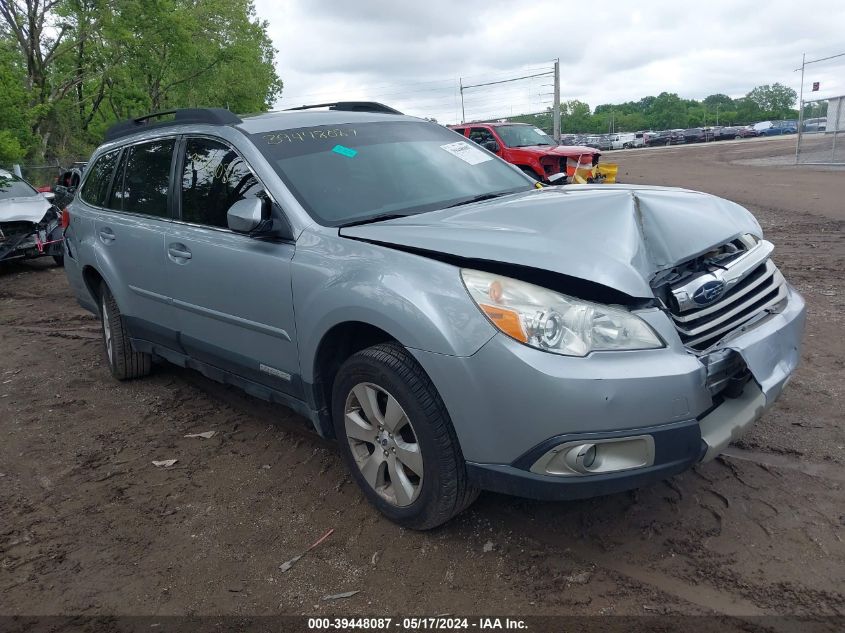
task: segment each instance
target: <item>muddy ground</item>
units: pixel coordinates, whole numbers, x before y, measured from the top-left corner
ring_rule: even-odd
[[[807,299],[809,318],[802,365],[780,401],[726,456],[664,482],[633,492],[571,503],[541,503],[485,493],[471,509],[441,529],[421,534],[395,527],[370,508],[351,481],[332,445],[306,431],[302,419],[284,408],[266,404],[188,371],[165,365],[142,381],[120,383],[109,377],[104,361],[98,321],[75,304],[61,270],[46,262],[0,268],[0,614],[168,615],[365,614],[708,614],[780,617],[765,622],[776,629],[795,617],[845,616],[845,430],[843,426],[845,275],[845,173],[777,165],[792,149],[789,139],[609,153],[604,159],[620,163],[620,181],[683,186],[721,194],[750,207],[776,246],[776,262]],[[278,567],[331,529],[335,532],[285,574]],[[356,590],[361,592],[342,601],[324,601],[322,596]],[[172,469],[155,468],[151,461],[178,458]],[[216,430],[213,439],[185,438],[185,434]]]

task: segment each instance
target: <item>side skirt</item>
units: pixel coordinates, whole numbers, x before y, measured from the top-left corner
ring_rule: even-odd
[[[175,365],[196,370],[208,378],[217,382],[234,386],[257,398],[267,401],[284,405],[309,420],[317,433],[322,435],[318,412],[314,410],[305,402],[283,392],[252,381],[235,374],[167,348],[142,339],[131,338],[131,344],[136,351],[148,353],[156,357],[161,358]]]

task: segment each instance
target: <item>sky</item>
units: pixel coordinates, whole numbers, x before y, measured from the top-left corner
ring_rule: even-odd
[[[740,98],[756,86],[779,82],[799,90],[802,53],[810,60],[845,52],[845,0],[817,0],[805,6],[792,0],[711,0],[701,3],[656,0],[548,1],[462,0],[255,0],[258,17],[269,22],[268,30],[277,50],[277,71],[285,86],[276,108],[340,100],[378,100],[411,115],[433,117],[446,124],[462,120],[459,81],[466,86],[537,74],[541,76],[497,85],[464,89],[464,104],[466,121],[541,111],[553,103],[552,60],[561,59],[561,100],[578,99],[594,106],[637,99],[665,91],[678,93],[681,97],[701,99],[717,92]],[[845,95],[845,56],[806,67],[805,98]],[[813,81],[820,81],[821,91],[808,95]]]

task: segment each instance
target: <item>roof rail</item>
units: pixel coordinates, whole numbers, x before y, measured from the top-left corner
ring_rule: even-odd
[[[357,112],[365,112],[391,114],[401,115],[402,113],[395,109],[377,102],[361,101],[347,101],[345,102],[337,102],[308,105],[304,105],[287,109],[288,111],[305,110],[326,107],[330,110]]]
[[[229,125],[241,123],[241,118],[224,108],[191,108],[157,112],[119,122],[111,126],[105,133],[105,140],[110,141],[142,131],[149,129],[194,123],[200,123],[220,125]],[[175,117],[171,120],[152,122],[151,120],[171,114]]]

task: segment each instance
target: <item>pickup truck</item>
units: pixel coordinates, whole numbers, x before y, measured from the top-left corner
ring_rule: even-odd
[[[597,166],[602,151],[590,147],[557,145],[554,139],[538,128],[524,123],[508,123],[487,122],[448,126],[453,130],[475,142],[518,168],[532,178],[541,182],[549,183],[549,177],[563,172],[572,178],[579,169],[587,169]]]

